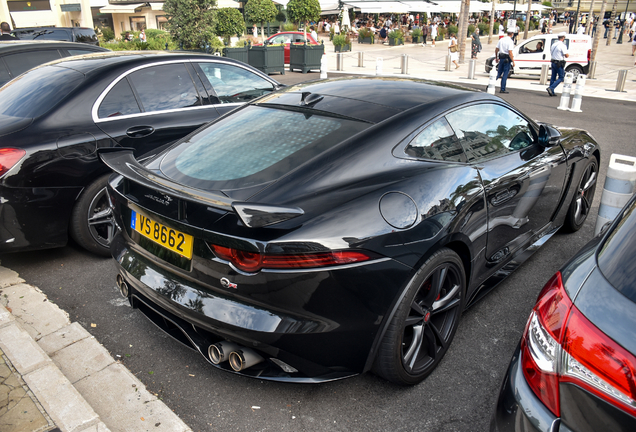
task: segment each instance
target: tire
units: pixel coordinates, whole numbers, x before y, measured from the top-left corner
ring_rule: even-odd
[[[584,167],[582,175],[577,184],[575,194],[570,204],[564,224],[564,231],[569,232],[574,232],[579,230],[583,225],[590,211],[594,197],[598,175],[598,163],[596,157],[591,156]]]
[[[71,218],[70,231],[71,237],[81,246],[92,253],[103,256],[110,257],[110,244],[114,235],[116,230],[116,226],[114,218],[106,188],[110,174],[105,174],[97,179],[85,188],[78,199],[73,209]]]
[[[373,368],[374,373],[394,383],[402,385],[415,385],[427,377],[439,363],[448,349],[457,329],[465,303],[466,280],[462,261],[456,253],[449,249],[443,248],[430,257],[418,271],[410,282],[406,292],[398,307],[380,344]]]
[[[573,82],[576,82],[577,79],[580,74],[583,74],[583,70],[580,66],[576,65],[569,65],[565,70],[566,73],[571,72],[573,75]]]

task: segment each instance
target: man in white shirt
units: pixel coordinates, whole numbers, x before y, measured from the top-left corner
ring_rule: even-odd
[[[546,90],[550,96],[555,96],[555,88],[563,81],[565,73],[564,69],[566,61],[565,59],[569,57],[568,50],[564,42],[566,36],[566,32],[558,33],[558,41],[551,46],[551,67],[552,71],[550,85]]]
[[[497,44],[495,51],[495,62],[498,62],[497,69],[497,79],[501,78],[500,93],[509,93],[506,89],[506,85],[511,66],[514,66],[514,60],[513,55],[514,43],[512,39],[515,29],[510,27],[507,31],[507,36],[503,37]]]

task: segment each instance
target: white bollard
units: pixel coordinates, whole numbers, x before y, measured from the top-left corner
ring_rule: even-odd
[[[559,106],[558,105],[557,109],[562,110],[568,110],[569,108],[570,96],[573,79],[573,73],[566,73],[564,81],[564,85]]]
[[[605,224],[614,220],[624,206],[629,200],[636,190],[636,157],[612,154],[610,158],[610,161],[601,198],[598,216],[595,229],[595,235],[597,235]]]
[[[490,94],[494,95],[496,90],[496,85],[497,69],[496,69],[493,64],[493,67],[490,72],[489,79],[489,81],[487,89],[487,93]]]
[[[321,57],[320,77],[320,79],[326,79],[328,78],[327,71],[327,56],[323,54],[322,59]]]
[[[384,58],[378,57],[376,60],[376,75],[382,75],[383,59]]]
[[[581,110],[582,96],[584,89],[586,81],[586,75],[580,74],[577,78],[574,94],[572,101],[572,105],[570,109],[571,112],[582,112]]]

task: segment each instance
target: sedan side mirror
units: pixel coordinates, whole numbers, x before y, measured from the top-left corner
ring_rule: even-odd
[[[560,143],[561,133],[553,127],[541,124],[539,131],[539,144],[545,147],[550,147],[558,145]]]

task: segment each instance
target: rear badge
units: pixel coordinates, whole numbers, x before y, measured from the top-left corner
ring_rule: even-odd
[[[222,286],[225,288],[230,288],[237,289],[237,284],[233,283],[232,283],[226,278],[222,278],[220,281]]]

